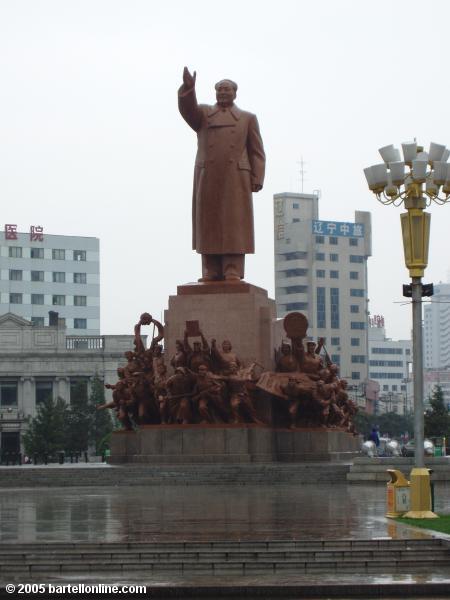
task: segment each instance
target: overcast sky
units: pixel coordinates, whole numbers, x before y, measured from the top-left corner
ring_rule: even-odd
[[[191,251],[191,195],[196,136],[178,115],[176,93],[185,64],[197,72],[197,92],[200,102],[214,103],[214,82],[226,76],[239,82],[237,105],[258,115],[267,157],[267,172],[264,190],[255,196],[256,254],[247,258],[246,280],[274,292],[272,194],[300,190],[299,159],[305,160],[304,192],[321,189],[320,219],[353,221],[355,210],[370,210],[373,218],[373,257],[369,259],[369,293],[371,314],[384,314],[389,337],[409,338],[410,305],[401,306],[401,284],[408,282],[401,242],[399,208],[381,206],[367,189],[362,168],[380,161],[377,149],[392,142],[397,146],[415,137],[427,147],[431,141],[450,145],[450,121],[447,113],[450,84],[448,74],[450,3],[446,0],[408,1],[326,0],[229,0],[223,4],[207,1],[97,0],[0,0],[0,191],[3,223],[17,223],[20,231],[28,231],[30,225],[43,225],[46,233],[100,237],[101,247],[101,333],[130,333],[140,313],[146,310],[160,317],[177,286],[200,277],[200,257]],[[449,268],[449,206],[431,206],[432,224],[429,264],[424,281],[446,281]]]

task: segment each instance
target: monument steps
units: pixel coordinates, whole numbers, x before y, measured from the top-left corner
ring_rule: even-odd
[[[91,466],[31,467],[25,465],[18,467],[3,467],[0,471],[0,488],[51,487],[80,487],[171,485],[219,485],[236,484],[240,485],[277,484],[293,484],[344,483],[351,465],[344,463],[247,463],[230,465],[226,464],[152,465],[103,466],[95,467]]]
[[[135,572],[150,574],[163,572],[204,574],[235,573],[239,574],[288,572],[297,573],[323,573],[330,572],[367,573],[371,572],[388,573],[428,572],[437,567],[450,567],[450,545],[440,539],[398,540],[319,540],[264,542],[173,542],[98,544],[94,543],[68,544],[55,543],[37,544],[1,544],[0,549],[0,573],[5,577],[12,574],[16,577],[61,576],[72,573],[94,574],[99,572],[120,575]]]

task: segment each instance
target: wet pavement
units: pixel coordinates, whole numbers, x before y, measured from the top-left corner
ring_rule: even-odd
[[[332,484],[327,485],[185,486],[167,486],[91,488],[30,488],[0,490],[0,542],[110,542],[168,540],[202,540],[361,539],[411,537],[422,537],[428,535],[422,531],[401,525],[385,518],[385,486]],[[436,485],[436,512],[450,513],[450,485],[445,483]]]

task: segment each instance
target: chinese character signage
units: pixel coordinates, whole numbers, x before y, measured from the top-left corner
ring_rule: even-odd
[[[30,241],[43,242],[44,240],[44,230],[42,226],[38,225],[31,225],[29,234],[30,238]],[[4,228],[5,240],[18,240],[17,224],[5,224]]]
[[[312,223],[312,234],[347,237],[364,237],[364,224],[355,223],[333,222],[313,220]]]

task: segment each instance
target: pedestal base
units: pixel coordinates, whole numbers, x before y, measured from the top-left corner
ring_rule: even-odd
[[[225,425],[145,426],[135,432],[114,432],[111,438],[111,455],[110,460],[112,464],[135,463],[170,464],[276,462],[329,461],[351,459],[359,452],[359,438],[343,431],[307,430],[299,429],[295,430],[275,429],[248,424],[250,425]]]
[[[177,339],[183,339],[187,321],[198,321],[202,331],[208,341],[215,337],[219,345],[226,339],[231,341],[234,350],[244,365],[256,362],[263,366],[265,370],[273,370],[273,354],[274,346],[272,324],[276,317],[275,301],[269,298],[266,290],[244,282],[213,282],[209,283],[194,283],[178,286],[177,295],[169,297],[169,308],[165,312],[165,345],[167,356],[172,357],[175,352],[175,343]]]

